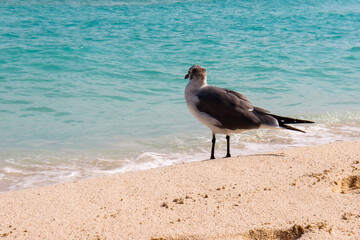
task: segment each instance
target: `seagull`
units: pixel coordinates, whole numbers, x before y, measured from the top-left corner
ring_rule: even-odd
[[[206,69],[199,65],[193,65],[188,71],[184,79],[190,79],[185,89],[185,98],[187,106],[196,119],[208,127],[212,132],[212,146],[210,159],[215,159],[214,152],[216,139],[215,134],[225,134],[227,142],[227,153],[225,157],[231,157],[230,150],[230,133],[240,133],[247,130],[262,128],[275,128],[292,130],[306,133],[303,131],[286,124],[313,123],[312,121],[297,119],[275,115],[264,109],[253,106],[249,100],[243,95],[237,92],[228,89],[207,85],[207,78]]]

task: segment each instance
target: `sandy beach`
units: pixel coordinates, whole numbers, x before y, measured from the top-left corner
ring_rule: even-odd
[[[323,145],[286,150],[272,153],[203,161],[111,176],[12,192],[0,193],[0,238],[5,239],[166,239],[360,239],[360,141],[353,142],[339,142]]]

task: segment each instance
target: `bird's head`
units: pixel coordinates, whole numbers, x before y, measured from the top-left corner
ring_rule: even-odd
[[[202,84],[206,84],[206,77],[207,79],[206,73],[206,69],[203,67],[199,65],[195,65],[189,68],[187,75],[186,73],[185,79],[189,79],[189,81],[193,81],[198,82]]]

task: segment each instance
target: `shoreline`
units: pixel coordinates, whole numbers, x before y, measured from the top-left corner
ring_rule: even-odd
[[[359,200],[360,186],[360,140],[348,142],[335,142],[327,144],[283,150],[277,152],[194,162],[120,174],[10,192],[0,192],[0,237],[7,239],[110,239],[278,239],[282,236],[286,239],[306,238],[311,239],[355,239],[360,236],[360,204]]]
[[[102,147],[89,145],[85,148],[76,146],[72,148],[62,147],[56,149],[51,147],[31,145],[23,148],[3,148],[0,157],[0,192],[15,191],[23,189],[105,176],[132,171],[144,170],[196,161],[209,158],[211,143],[211,134],[206,127],[196,134],[182,133],[171,133],[151,138],[132,138],[128,141],[119,141],[126,139],[121,137],[113,139],[107,139]],[[306,134],[291,131],[262,129],[232,135],[231,150],[233,156],[245,156],[258,153],[270,152],[301,147],[324,144],[336,141],[350,141],[357,140],[360,135],[360,115],[354,112],[346,114],[335,113],[331,114],[332,120],[325,122],[322,118],[328,115],[322,113],[308,119],[315,120],[316,124],[302,126]],[[216,145],[216,157],[225,156],[226,144],[225,137],[219,136]],[[348,123],[345,126],[339,123]],[[109,140],[113,143],[108,145]]]

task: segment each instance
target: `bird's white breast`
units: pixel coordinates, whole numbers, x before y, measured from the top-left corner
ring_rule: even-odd
[[[185,98],[187,106],[192,114],[193,114],[195,118],[205,125],[210,128],[213,133],[217,133],[228,134],[230,130],[224,129],[222,129],[216,126],[221,126],[221,123],[216,119],[203,112],[202,112],[197,109],[197,105],[199,101],[199,98],[195,95],[203,88],[207,86],[205,85],[200,87],[196,87],[191,84],[191,82],[189,82],[186,87],[185,90]]]

